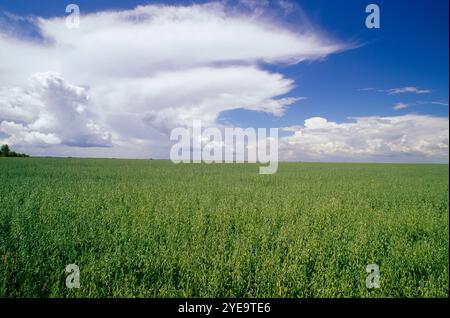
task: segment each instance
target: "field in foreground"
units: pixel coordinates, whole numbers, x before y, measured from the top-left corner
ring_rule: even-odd
[[[448,165],[333,164],[281,163],[276,175],[258,175],[258,165],[244,164],[174,164],[169,161],[35,158],[1,158],[0,163],[0,297],[294,297],[448,297],[449,275]],[[81,289],[67,289],[65,266],[73,263],[80,267]],[[367,264],[377,264],[380,269],[380,289],[366,289]]]

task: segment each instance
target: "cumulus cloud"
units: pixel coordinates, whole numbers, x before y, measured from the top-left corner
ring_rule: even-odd
[[[222,111],[240,108],[271,113],[276,116],[281,116],[284,112],[286,107],[302,98],[296,97],[275,98],[289,92],[293,86],[293,81],[286,79],[281,75],[267,72],[253,67],[242,67],[210,68],[196,68],[179,71],[161,73],[153,77],[132,79],[125,82],[113,83],[106,86],[99,85],[95,92],[102,100],[108,111],[119,113],[125,116],[143,115],[142,119],[150,126],[165,131],[178,126],[191,125],[193,119],[201,119],[206,125],[215,125],[218,117]]]
[[[55,138],[42,138],[41,144],[54,144],[58,140],[61,145],[82,147],[112,146],[129,148],[130,144],[141,150],[143,145],[160,146],[170,129],[182,125],[190,125],[194,118],[214,127],[221,112],[240,108],[282,116],[288,106],[299,101],[303,97],[286,95],[294,88],[294,82],[280,74],[264,70],[266,63],[289,64],[322,59],[333,53],[345,50],[349,46],[334,41],[308,26],[295,31],[264,14],[263,4],[245,0],[240,4],[251,8],[256,5],[262,9],[256,15],[253,10],[239,10],[221,2],[180,6],[153,5],[139,6],[132,10],[100,12],[81,16],[79,29],[65,28],[65,17],[27,19],[27,23],[34,23],[39,33],[38,37],[17,36],[17,32],[0,32],[0,71],[1,103],[0,121],[22,126],[23,133],[11,135],[12,130],[3,129],[3,133],[9,135],[8,140],[25,145],[24,133],[41,133]],[[117,150],[107,150],[111,154],[117,155]],[[80,154],[93,152],[86,150]]]
[[[46,134],[36,131],[34,131],[27,127],[22,124],[17,123],[4,120],[5,121],[0,122],[0,132],[1,132],[9,136],[6,141],[8,143],[17,145],[21,146],[22,145],[45,146],[61,143],[61,139],[52,133]]]
[[[0,132],[7,135],[6,142],[16,145],[22,145],[45,146],[59,144],[70,146],[99,147],[110,146],[110,134],[95,122],[95,115],[90,112],[88,95],[86,89],[66,83],[62,77],[55,73],[35,73],[29,80],[29,84],[24,88],[19,87],[3,88],[0,92]]]
[[[447,118],[436,117],[421,115],[403,115],[405,116],[382,117],[378,116],[354,118],[354,122],[338,123],[319,117],[314,117],[306,120],[303,126],[284,127],[285,131],[293,133],[289,136],[280,139],[281,157],[286,160],[312,160],[397,161],[431,161],[448,160],[449,144],[449,124]]]

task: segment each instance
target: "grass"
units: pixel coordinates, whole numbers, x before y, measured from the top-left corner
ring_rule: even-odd
[[[174,164],[169,161],[87,159],[28,158],[0,158],[0,297],[449,297],[449,252],[448,165],[281,163],[276,175],[259,175],[257,164]],[[81,289],[67,289],[65,267],[72,262],[80,267]],[[372,263],[379,264],[381,289],[366,289],[366,266]]]

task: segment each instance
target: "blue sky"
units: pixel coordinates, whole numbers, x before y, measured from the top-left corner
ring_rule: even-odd
[[[352,39],[363,45],[359,48],[328,57],[325,62],[273,68],[297,80],[298,88],[291,93],[295,95],[307,96],[308,100],[302,101],[295,107],[290,108],[282,122],[283,125],[292,125],[299,119],[304,119],[314,116],[324,116],[339,122],[349,117],[376,115],[396,115],[407,112],[440,116],[448,116],[448,107],[430,104],[432,101],[443,100],[448,102],[448,55],[448,1],[376,1],[381,11],[381,29],[368,29],[364,26],[366,1],[318,1],[299,1],[306,12],[310,12],[316,23],[326,30],[342,39]],[[415,86],[432,90],[430,94],[418,95],[414,94],[390,95],[372,91],[357,91],[362,88],[386,89],[405,86]],[[393,105],[400,102],[408,103],[410,107],[399,112],[392,109]],[[253,114],[247,113],[247,120],[241,124],[252,123]]]
[[[422,117],[448,118],[449,53],[448,34],[448,1],[441,0],[427,1],[362,1],[326,0],[304,1],[292,1],[296,9],[288,12],[282,11],[279,1],[270,1],[264,5],[262,0],[258,5],[243,5],[241,0],[224,2],[226,6],[250,15],[256,10],[262,10],[261,21],[267,21],[290,32],[302,32],[306,25],[314,27],[315,35],[341,43],[345,49],[327,54],[322,58],[295,63],[264,61],[258,63],[258,69],[274,74],[278,73],[292,81],[293,87],[280,97],[306,97],[285,107],[283,114],[274,116],[274,112],[254,111],[254,107],[232,108],[222,109],[215,123],[220,124],[230,124],[243,127],[273,127],[286,128],[280,135],[289,136],[292,132],[291,127],[305,127],[305,120],[318,117],[339,125],[353,122],[351,118],[375,116],[380,119],[401,116],[416,116],[413,120],[422,121]],[[52,1],[0,0],[0,24],[12,26],[15,36],[27,34],[29,38],[39,38],[39,28],[30,20],[12,21],[4,12],[23,17],[41,17],[47,19],[64,16],[65,1]],[[424,137],[414,135],[409,144],[411,155],[405,149],[398,154],[391,150],[389,154],[373,153],[361,157],[361,161],[448,161],[448,157],[439,153],[436,157],[429,148],[421,154],[412,143],[433,144],[434,132]],[[151,5],[158,4],[190,7],[194,4],[205,4],[209,1],[158,1],[80,0],[75,2],[80,7],[82,15],[94,12],[132,10],[138,5]],[[381,29],[369,29],[365,27],[365,6],[370,3],[376,3],[381,9]],[[322,148],[312,160],[348,160],[342,153],[324,153]],[[447,138],[442,141],[442,130],[436,133],[436,145],[448,152],[448,125],[447,130]],[[65,150],[52,150],[56,155],[75,154],[67,146]],[[411,87],[417,91],[392,94],[393,90]],[[95,156],[103,153],[90,146],[85,154]],[[70,83],[83,87],[87,84],[80,81]],[[77,151],[83,156],[82,145],[77,145]],[[44,150],[34,149],[38,154],[49,150],[47,146]],[[298,160],[303,159],[295,156],[287,160]],[[151,131],[158,130],[159,126],[153,125]],[[110,156],[120,155],[119,149]],[[337,128],[347,131],[347,125]],[[3,83],[6,87],[17,83]],[[66,80],[69,75],[59,74]],[[7,138],[8,132],[0,131]],[[163,152],[154,155],[164,157]],[[373,136],[364,136],[368,138],[380,139]],[[18,147],[27,148],[19,142]],[[391,146],[391,141],[382,140]],[[97,85],[89,82],[89,87]],[[406,139],[411,137],[405,132]],[[303,152],[311,149],[304,147]]]

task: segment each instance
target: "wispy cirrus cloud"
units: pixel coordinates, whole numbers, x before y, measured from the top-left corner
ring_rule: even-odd
[[[405,109],[409,107],[409,105],[405,103],[399,102],[400,103],[396,103],[392,108],[395,110],[398,110]]]
[[[432,105],[447,106],[448,108],[449,104],[448,101],[442,100],[431,100],[427,101],[421,100],[419,100],[414,103],[407,104],[410,106],[415,105],[422,105],[420,106],[428,105],[428,106]]]
[[[421,89],[417,87],[413,86],[405,86],[407,87],[402,87],[387,89],[381,89],[372,87],[362,88],[358,89],[358,91],[373,91],[382,93],[386,93],[389,95],[403,94],[407,93],[416,94],[427,94],[433,92],[429,89]]]
[[[371,87],[365,87],[367,88],[361,88],[357,90],[359,91],[375,91],[378,89]]]
[[[389,95],[402,94],[407,93],[420,94],[424,94],[431,93],[431,90],[427,89],[420,89],[416,87],[412,86],[408,86],[406,87],[394,88],[386,90],[386,91]]]
[[[449,102],[447,101],[448,102],[444,101],[433,101],[430,103],[434,105],[449,106]]]

